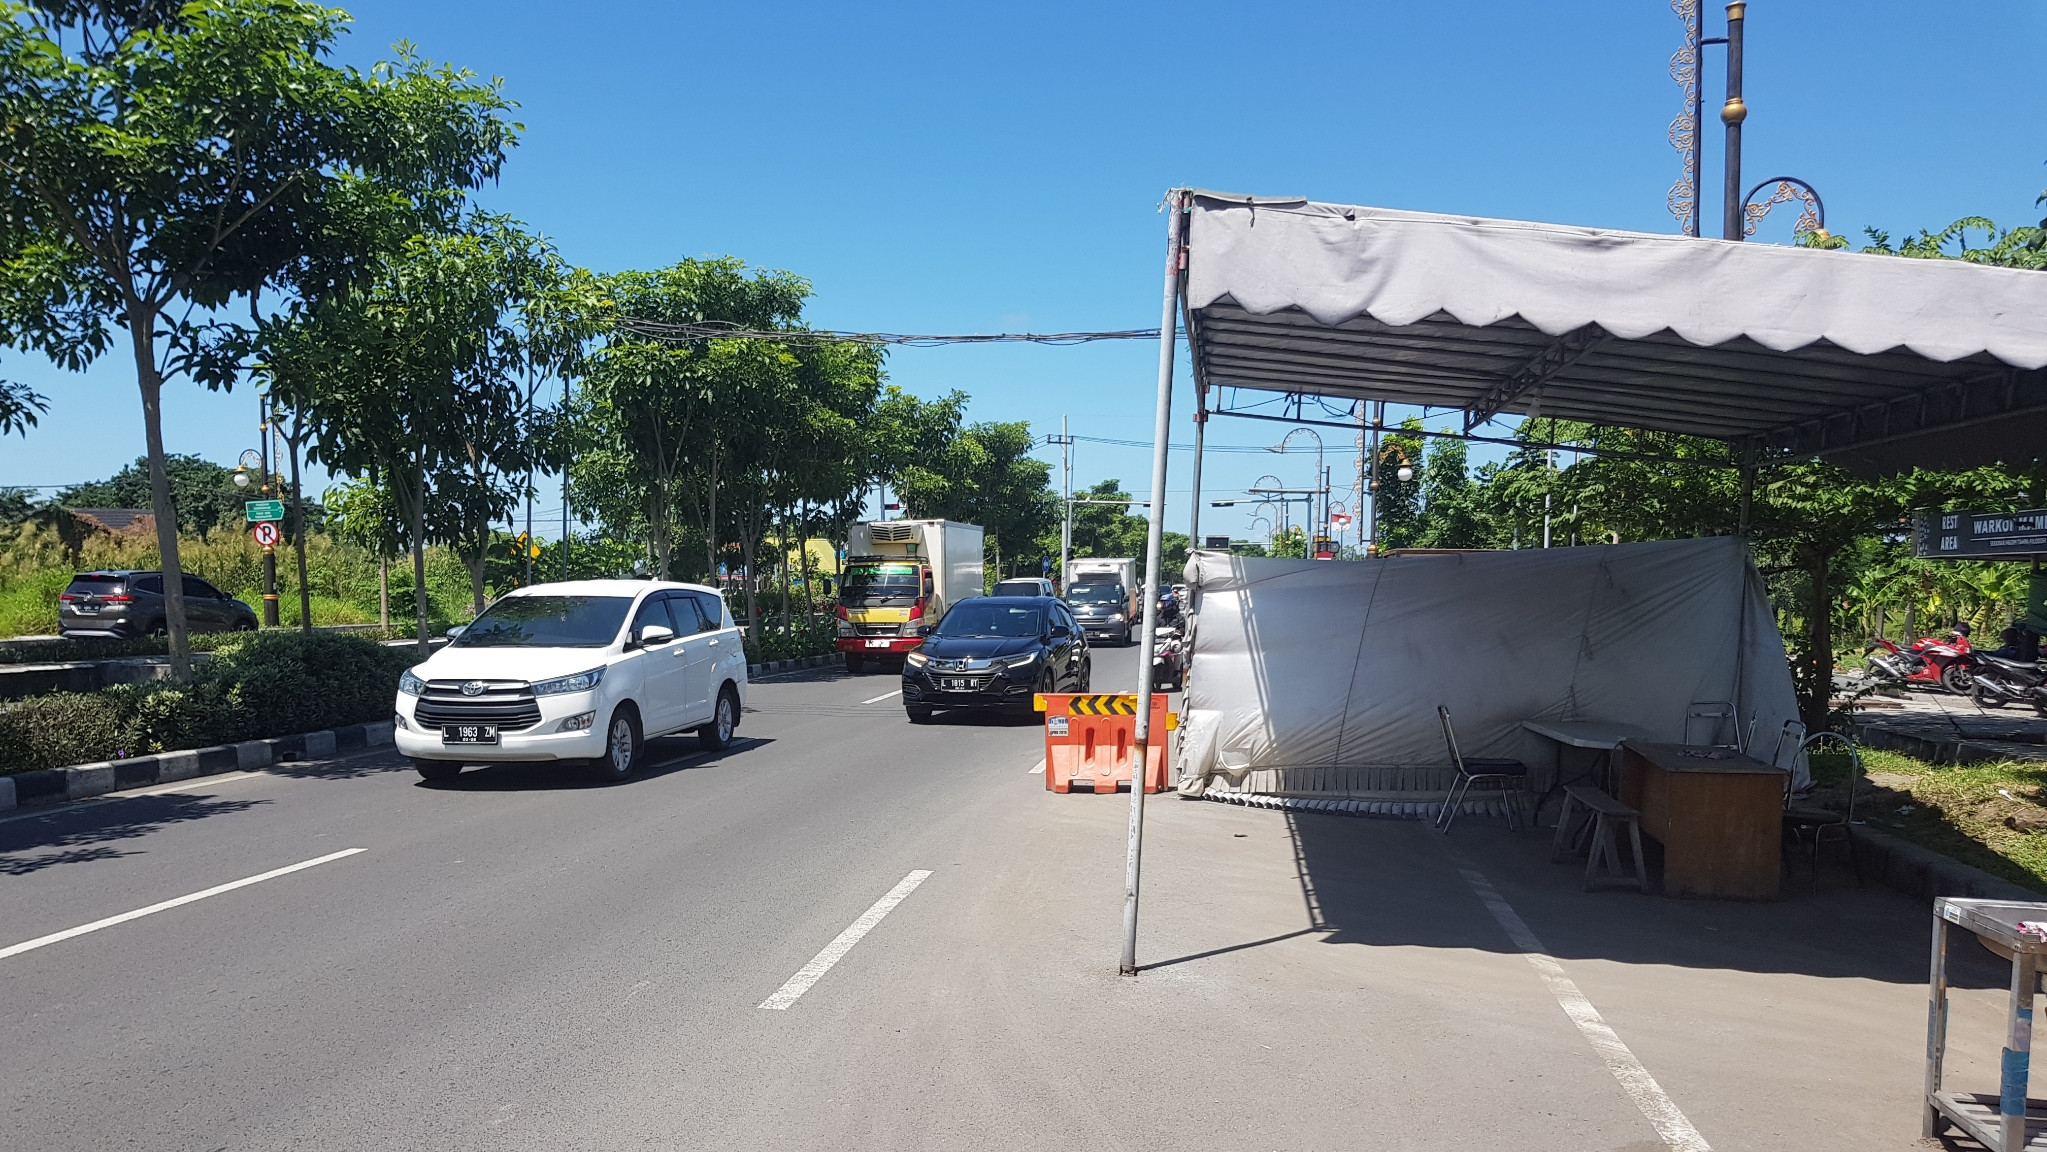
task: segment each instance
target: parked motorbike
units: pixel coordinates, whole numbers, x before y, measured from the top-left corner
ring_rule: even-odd
[[[1974,685],[1969,666],[1973,652],[1967,631],[1957,629],[1944,638],[1926,637],[1914,642],[1908,650],[1887,639],[1878,638],[1866,651],[1870,671],[1880,678],[1908,685],[1938,686],[1958,695],[1969,695]]]
[[[1153,656],[1153,685],[1160,690],[1171,691],[1184,689],[1186,666],[1186,650],[1185,639],[1179,629],[1162,627],[1157,630]]]
[[[1978,653],[1972,656],[1972,699],[1980,706],[1986,708],[2001,708],[2009,704],[2022,704],[2030,702],[2041,716],[2047,717],[2047,670],[2038,664]]]

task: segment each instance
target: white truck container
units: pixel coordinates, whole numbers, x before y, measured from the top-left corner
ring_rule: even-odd
[[[838,646],[854,671],[869,659],[896,661],[922,641],[951,605],[984,592],[983,527],[944,520],[903,520],[857,523],[850,528],[841,594]]]
[[[1069,561],[1067,585],[1112,583],[1121,585],[1135,598],[1138,592],[1137,563],[1133,558],[1074,558]]]

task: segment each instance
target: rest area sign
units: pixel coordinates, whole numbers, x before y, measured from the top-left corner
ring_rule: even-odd
[[[245,501],[246,517],[247,521],[253,523],[271,521],[282,521],[284,517],[284,506],[281,499],[261,499]]]

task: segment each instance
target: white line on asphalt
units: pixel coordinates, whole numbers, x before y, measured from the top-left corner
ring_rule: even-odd
[[[861,702],[863,705],[876,703],[896,697],[901,694],[901,690],[899,689]]]
[[[285,875],[366,851],[366,848],[349,848],[249,877],[233,881],[204,890],[0,949],[0,960],[69,939]]]
[[[268,776],[268,772],[246,771],[218,775],[193,778],[183,782],[145,790],[120,793],[105,798],[135,798],[207,788],[217,784]]]
[[[1038,774],[1044,771],[1046,765],[1046,761],[1041,759],[1031,768],[1027,770],[1027,774]]]
[[[1626,1093],[1670,1148],[1686,1152],[1711,1152],[1710,1146],[1544,947],[1522,919],[1479,871],[1461,865],[1459,870],[1476,895],[1538,974],[1567,1016],[1576,1025]]]
[[[896,906],[933,873],[921,869],[912,871],[888,893],[878,900],[759,1007],[768,1010],[786,1010],[828,971]]]

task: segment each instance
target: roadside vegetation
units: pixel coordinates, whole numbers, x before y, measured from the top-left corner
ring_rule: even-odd
[[[219,637],[210,659],[197,663],[190,681],[117,686],[90,693],[56,693],[0,704],[0,774],[58,767],[316,730],[389,718],[400,672],[413,663],[412,652],[351,635],[269,632]]]
[[[1938,765],[1890,750],[1862,749],[1866,779],[1856,795],[1855,818],[1867,826],[1930,849],[2019,884],[2047,893],[2047,761],[2009,761],[1963,765]],[[1845,807],[1849,766],[1845,754],[1813,756],[1812,771],[1816,786],[1809,802],[1838,811]]]

